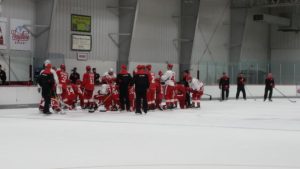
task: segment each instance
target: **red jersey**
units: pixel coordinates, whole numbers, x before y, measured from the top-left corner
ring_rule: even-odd
[[[66,84],[68,79],[68,73],[61,70],[59,70],[56,72],[59,80],[59,84],[63,85],[62,86],[62,88],[66,88]]]
[[[93,91],[94,89],[94,75],[95,74],[91,73],[88,72],[84,74],[83,77],[82,85],[84,89],[85,88],[87,90]]]
[[[150,87],[148,88],[153,89],[155,90],[156,87],[155,74],[154,72],[149,72],[148,75],[149,77]]]
[[[67,99],[71,100],[75,100],[76,96],[76,95],[72,87],[72,85],[68,85],[64,90],[63,88],[63,95],[62,96],[63,100]]]

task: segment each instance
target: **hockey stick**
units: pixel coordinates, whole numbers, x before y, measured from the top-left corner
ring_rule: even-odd
[[[245,87],[245,88],[248,92],[250,95],[250,96],[254,98],[254,101],[256,101],[256,98],[254,96],[246,86]]]
[[[292,100],[288,97],[282,92],[278,89],[274,87],[274,89],[287,99],[292,103],[296,103],[296,101],[294,100]]]
[[[209,100],[212,100],[212,95],[204,93],[204,95],[209,96]]]

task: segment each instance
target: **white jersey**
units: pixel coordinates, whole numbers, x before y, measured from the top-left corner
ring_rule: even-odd
[[[203,90],[204,85],[203,82],[202,82],[195,78],[193,78],[191,82],[190,81],[189,85],[192,90],[199,91]]]
[[[162,75],[161,80],[165,82],[166,85],[171,86],[175,86],[175,72],[171,70],[167,70],[163,76]]]
[[[109,94],[109,90],[110,86],[107,84],[103,84],[100,86],[100,90],[99,90],[101,95],[105,95]]]

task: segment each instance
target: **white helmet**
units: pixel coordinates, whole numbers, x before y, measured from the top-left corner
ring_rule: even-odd
[[[44,61],[44,65],[51,64],[51,61],[47,59],[47,60]]]
[[[113,73],[114,71],[113,67],[112,69],[111,67],[109,70],[110,73]]]

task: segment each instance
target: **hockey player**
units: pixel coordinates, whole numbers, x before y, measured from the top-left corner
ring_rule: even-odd
[[[84,95],[82,85],[80,79],[79,79],[75,82],[77,83],[72,85],[72,86],[76,96],[76,100],[78,100],[79,98],[80,104],[80,105],[83,109],[84,105]]]
[[[239,99],[239,95],[242,90],[243,95],[243,99],[246,100],[246,96],[245,87],[246,79],[243,75],[241,72],[237,78],[237,88],[236,99]]]
[[[133,84],[135,85],[136,99],[136,114],[142,114],[141,109],[141,105],[143,102],[143,109],[146,114],[148,110],[147,95],[147,91],[149,87],[149,81],[148,74],[143,70],[145,70],[145,66],[140,65],[137,67],[138,69],[133,78]]]
[[[172,109],[174,106],[174,99],[175,93],[174,95],[175,85],[175,73],[173,70],[172,72],[173,66],[172,64],[168,64],[167,67],[168,70],[161,76],[161,80],[165,82],[166,87],[165,92],[165,96],[167,109]]]
[[[63,88],[62,96],[62,100],[65,105],[67,109],[72,110],[75,108],[76,99],[76,95],[70,80],[66,80],[66,87]]]
[[[175,87],[176,100],[175,103],[178,102],[181,109],[186,109],[187,106],[186,101],[186,88],[183,83],[178,82]]]
[[[111,110],[112,98],[112,93],[110,89],[110,87],[104,80],[100,87],[99,91],[97,93],[94,97],[94,98],[97,102],[99,107],[100,107],[100,111],[104,112],[107,111]],[[103,107],[105,108],[102,108]]]
[[[61,70],[56,71],[56,73],[58,77],[59,81],[59,85],[57,87],[57,91],[56,91],[58,95],[64,94],[63,93],[63,91],[67,91],[64,89],[66,89],[68,78],[68,73],[64,70],[66,70],[66,68],[64,64],[61,64],[60,69]]]
[[[188,88],[189,88],[189,82],[188,84],[187,79],[190,75],[190,71],[189,70],[185,70],[183,74],[183,78],[182,81],[185,87]],[[190,98],[191,100],[190,91],[188,90],[186,90],[186,103],[187,107],[191,107],[191,103]]]
[[[269,73],[267,76],[266,80],[265,78],[265,91],[264,96],[264,100],[265,102],[267,98],[267,96],[270,102],[271,100],[272,102],[272,97],[273,89],[275,86],[275,82],[273,78],[272,73]],[[268,96],[268,92],[269,92],[269,96]]]
[[[130,111],[130,103],[128,95],[129,86],[132,80],[132,78],[130,74],[128,73],[126,65],[123,65],[122,64],[120,73],[118,74],[116,82],[119,88],[119,95],[120,107],[121,111],[125,110],[125,104],[126,106],[126,110],[129,111]]]
[[[229,96],[230,80],[226,73],[224,72],[223,71],[223,76],[220,78],[219,83],[219,87],[221,90],[221,100],[225,100],[225,96],[226,97],[226,101],[227,100]]]
[[[164,92],[163,87],[161,83],[161,78],[162,72],[160,71],[157,73],[161,76],[160,77],[155,79],[156,89],[156,99],[155,97],[156,108],[160,109],[158,110],[163,110],[162,107],[162,102],[164,94],[163,92],[163,90]]]
[[[51,63],[50,65],[49,63],[45,65],[45,69],[43,70],[42,71],[38,79],[38,84],[41,86],[42,90],[42,96],[44,100],[44,105],[43,107],[39,106],[41,107],[39,108],[43,108],[43,113],[46,114],[52,114],[49,109],[50,107],[51,102],[51,98],[55,83],[54,77],[51,71]]]
[[[104,73],[104,74],[101,81],[106,81],[107,83],[111,83],[115,81],[116,77],[115,73],[114,72],[113,68],[111,68],[107,71],[109,72]]]
[[[147,65],[146,68],[146,70],[148,74],[150,84],[147,93],[148,108],[151,110],[154,110],[156,107],[155,101],[156,95],[156,89],[155,74],[156,73],[152,72],[152,67],[151,65]]]
[[[86,66],[86,72],[83,76],[82,86],[84,89],[84,108],[89,108],[89,112],[91,112],[91,113],[95,111],[95,107],[93,99],[94,83],[94,75],[91,71],[91,67],[90,66]]]
[[[197,79],[196,78],[192,78],[190,75],[187,80],[188,80],[190,88],[190,90],[192,94],[192,107],[199,108],[200,108],[200,100],[204,92],[204,86],[203,82],[201,82]]]
[[[136,96],[135,91],[135,87],[130,85],[128,91],[130,106],[130,110],[132,113],[135,109],[135,102]]]

